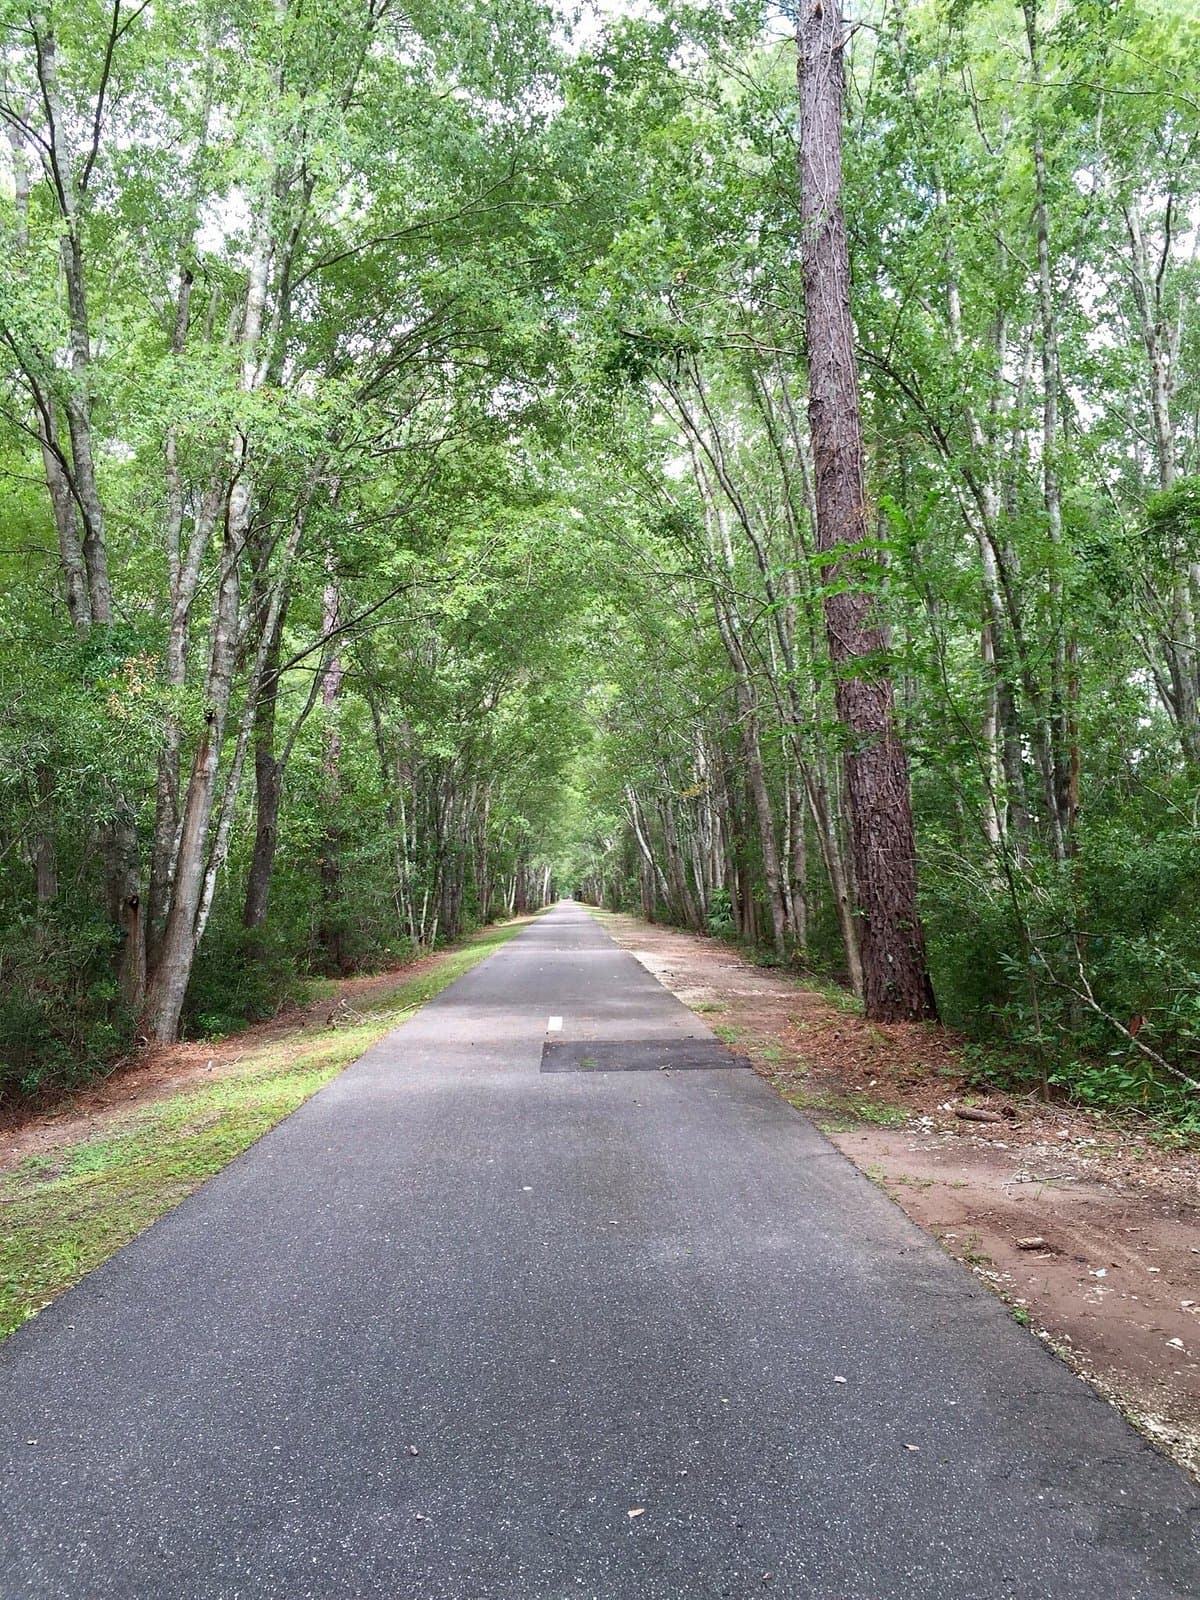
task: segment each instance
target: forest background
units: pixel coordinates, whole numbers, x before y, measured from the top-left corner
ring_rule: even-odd
[[[849,18],[844,114],[846,206],[867,459],[868,533],[833,573],[818,546],[807,389],[793,18],[752,5],[663,4],[572,15],[525,0],[445,8],[377,0],[186,0],[5,4],[0,34],[0,1105],[58,1092],[107,1067],[138,1038],[226,1032],[297,995],[309,975],[370,969],[566,891],[743,942],[769,961],[862,990],[861,883],[846,800],[847,734],[824,620],[838,589],[867,595],[887,630],[877,672],[890,678],[911,780],[924,937],[940,1016],[972,1039],[981,1071],[1018,1085],[1200,1125],[1200,943],[1192,910],[1200,882],[1200,26],[1186,0],[869,0]]]

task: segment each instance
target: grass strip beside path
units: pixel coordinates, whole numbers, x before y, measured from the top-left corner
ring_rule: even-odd
[[[256,1046],[209,1084],[181,1086],[106,1119],[103,1133],[60,1144],[48,1153],[31,1156],[0,1177],[0,1340],[8,1335],[234,1159],[393,1028],[527,925],[525,919],[489,928],[439,956],[408,978],[398,973],[395,988],[372,994],[369,1014],[349,1013],[353,1024],[330,1027],[326,1011]]]

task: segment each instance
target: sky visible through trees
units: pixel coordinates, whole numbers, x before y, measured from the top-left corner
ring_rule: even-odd
[[[1194,1121],[1200,1065],[1200,810],[1200,24],[1187,0],[858,0],[850,7],[659,4],[570,11],[525,0],[447,7],[382,0],[78,0],[1,2],[0,83],[0,1105],[73,1085],[144,1037],[223,1032],[271,1011],[310,975],[368,969],[566,891],[727,938],[861,995],[872,1017],[939,1016],[974,1039],[983,1071],[1017,1084]]]

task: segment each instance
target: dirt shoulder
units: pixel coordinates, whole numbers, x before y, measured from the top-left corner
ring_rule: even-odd
[[[974,1090],[954,1035],[934,1026],[868,1024],[836,996],[801,986],[793,977],[748,963],[719,941],[644,923],[634,917],[600,914],[612,936],[740,1052],[924,1229],[1010,1304],[1016,1316],[1119,1407],[1165,1452],[1200,1477],[1200,1152],[1166,1151],[1136,1122]]]

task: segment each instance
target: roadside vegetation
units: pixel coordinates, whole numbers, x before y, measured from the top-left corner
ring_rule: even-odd
[[[374,971],[563,891],[725,939],[858,999],[871,1021],[937,1017],[968,1037],[980,1075],[1021,1093],[1143,1113],[1191,1137],[1200,1119],[1200,126],[1200,25],[1188,0],[866,0],[779,12],[751,3],[567,9],[506,0],[464,12],[367,0],[0,3],[0,1114],[85,1084],[147,1041],[213,1037],[271,1015],[311,979]]]

